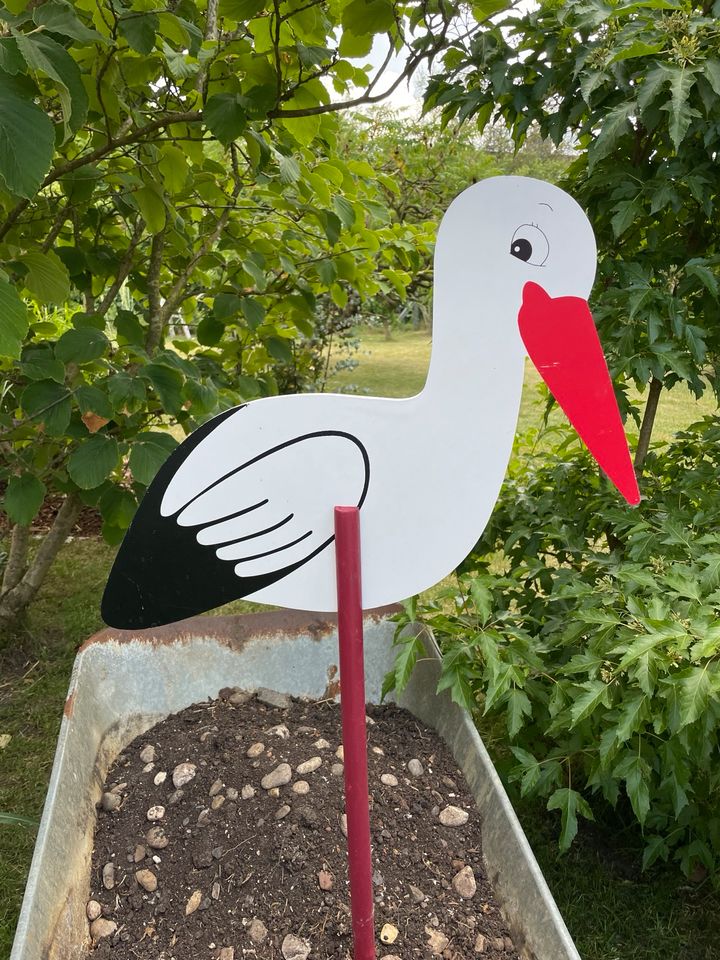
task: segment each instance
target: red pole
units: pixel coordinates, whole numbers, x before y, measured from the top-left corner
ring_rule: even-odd
[[[345,794],[351,909],[354,949],[354,960],[376,960],[375,948],[368,789],[361,582],[359,508],[336,506],[335,511],[335,534],[341,697],[341,714],[343,737]]]

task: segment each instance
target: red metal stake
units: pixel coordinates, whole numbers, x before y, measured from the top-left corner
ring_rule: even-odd
[[[345,793],[351,908],[355,960],[376,960],[375,946],[368,789],[361,580],[359,508],[337,506],[334,511],[338,609],[341,698],[341,714],[343,737]]]

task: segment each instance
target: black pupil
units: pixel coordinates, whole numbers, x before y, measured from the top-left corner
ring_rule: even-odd
[[[521,260],[527,262],[532,255],[532,245],[526,238],[521,238],[514,241],[511,246],[511,254]]]

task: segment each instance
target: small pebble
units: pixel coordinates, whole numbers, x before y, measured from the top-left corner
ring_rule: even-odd
[[[107,862],[102,869],[102,882],[105,889],[110,890],[114,888],[115,882],[115,865],[111,862]]]
[[[265,745],[260,742],[256,742],[249,747],[246,752],[246,756],[253,759],[259,757],[263,753],[265,749]]]
[[[152,762],[156,759],[156,755],[155,748],[152,744],[147,744],[141,751],[139,756],[141,761],[145,764]]]
[[[148,773],[152,771],[155,767],[155,763],[153,762],[149,762],[143,767],[143,771],[144,773]]]
[[[318,874],[319,887],[324,891],[329,891],[333,889],[334,878],[331,872],[325,870],[321,870]]]
[[[487,938],[482,934],[478,934],[475,941],[474,948],[475,953],[482,953],[486,952],[486,948],[488,944]]]
[[[267,791],[268,797],[276,798],[280,796],[280,791],[278,787],[272,787]]]
[[[331,774],[334,776],[342,776],[344,772],[344,764],[340,763],[334,763],[331,768]]]
[[[167,775],[167,771],[159,771],[155,776],[153,781],[155,785],[160,785],[166,781]]]
[[[169,840],[162,826],[154,826],[148,830],[145,837],[148,846],[154,849],[163,849],[168,846]]]
[[[381,748],[377,746],[373,746],[371,749],[373,753],[377,755],[384,756],[385,754],[384,750]]]
[[[275,813],[275,819],[282,819],[286,817],[290,813],[291,809],[289,805],[285,804],[280,807]]]
[[[309,955],[311,950],[311,946],[310,942],[293,934],[287,934],[282,942],[281,949],[284,960],[305,960]]]
[[[96,941],[114,934],[117,929],[117,922],[100,917],[90,923],[90,932],[92,939]]]
[[[135,878],[138,884],[145,890],[152,893],[157,889],[157,877],[149,869],[143,869],[136,871]]]
[[[257,945],[261,944],[267,938],[268,930],[264,923],[257,918],[254,918],[249,927],[249,935],[251,940]]]
[[[342,762],[344,762],[344,748],[342,744],[337,748],[335,752],[335,756]]]
[[[242,787],[240,796],[242,800],[250,799],[255,796],[255,789],[251,785],[247,784]]]
[[[448,805],[440,812],[439,817],[440,823],[445,826],[458,827],[467,823],[469,816],[468,812],[452,805]]]
[[[268,729],[266,732],[279,737],[282,739],[288,739],[290,736],[290,732],[288,728],[285,724],[278,724]]]
[[[181,788],[174,790],[168,799],[168,805],[175,805],[180,802],[185,795],[185,791]]]
[[[465,899],[470,899],[475,895],[477,887],[473,869],[469,866],[465,866],[452,878],[452,885],[457,894]]]
[[[425,931],[428,936],[428,945],[431,951],[435,955],[441,955],[447,947],[449,943],[448,939],[441,931],[437,930],[430,926],[425,926]]]
[[[211,786],[209,790],[209,796],[212,797],[216,796],[223,788],[224,785],[222,780],[216,779]]]
[[[241,705],[247,702],[253,694],[249,691],[242,690],[238,688],[234,688],[233,691],[228,700],[229,703],[235,706]]]
[[[185,909],[185,915],[188,916],[195,912],[199,907],[202,900],[202,890],[196,889],[191,895],[186,904]]]
[[[416,886],[409,884],[409,887],[411,898],[415,903],[420,903],[424,902],[427,898],[426,894],[422,890]]]
[[[303,780],[299,780],[292,784],[292,791],[299,795],[306,795],[310,791],[310,787],[308,782]]]
[[[235,954],[234,947],[230,946],[221,949],[218,956],[218,960],[234,960]]]
[[[228,801],[236,801],[239,795],[237,789],[232,787],[228,787],[226,791],[226,797]]]
[[[394,774],[386,773],[382,774],[380,778],[382,783],[387,786],[394,787],[398,786],[398,781]]]
[[[292,769],[288,763],[281,763],[261,780],[261,786],[267,790],[287,784],[292,778]]]
[[[154,805],[147,810],[146,817],[148,821],[155,822],[163,819],[165,815],[165,807],[161,805]]]
[[[211,891],[211,898],[215,900],[219,900],[220,898],[221,887],[219,882],[215,881],[212,886]]]
[[[219,809],[223,805],[225,801],[225,797],[222,795],[217,795],[212,798],[211,804],[211,809],[214,810]]]
[[[197,768],[194,764],[188,762],[184,762],[179,764],[174,768],[172,777],[173,783],[176,789],[180,788],[191,781],[195,777]]]
[[[398,928],[391,924],[387,923],[382,927],[380,934],[380,938],[383,943],[389,944],[393,944],[397,938],[399,933]]]
[[[347,836],[347,814],[343,813],[340,819],[340,825],[341,831],[346,838]]]
[[[133,857],[133,862],[137,863],[141,861],[145,858],[147,852],[145,846],[139,844],[135,846]]]
[[[303,775],[313,772],[319,768],[322,764],[322,758],[319,756],[315,756],[299,764],[296,768],[296,772]]]
[[[421,777],[424,773],[424,768],[421,762],[417,758],[413,758],[408,762],[407,766],[408,770],[412,776],[417,777]]]
[[[86,915],[89,921],[91,922],[101,916],[102,910],[101,904],[97,901],[92,899],[88,901],[86,908]]]
[[[320,738],[312,744],[317,749],[330,749],[330,744],[325,738]]]
[[[102,794],[101,803],[102,809],[108,812],[114,812],[118,810],[122,801],[122,797],[115,793],[106,792]]]
[[[257,699],[264,704],[281,709],[288,709],[291,705],[291,698],[286,694],[264,688],[260,688],[257,692]]]

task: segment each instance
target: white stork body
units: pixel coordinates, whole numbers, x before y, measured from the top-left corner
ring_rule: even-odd
[[[525,178],[503,177],[484,181],[468,189],[453,202],[442,222],[435,253],[433,348],[427,384],[418,396],[401,400],[325,394],[284,396],[257,400],[217,417],[187,439],[164,466],[148,492],[117,559],[102,607],[106,621],[121,627],[167,622],[240,596],[292,608],[325,611],[337,610],[333,539],[333,507],[360,505],[362,549],[363,604],[367,609],[403,599],[436,583],[462,561],[482,533],[500,490],[512,446],[522,390],[525,350],[518,325],[525,290],[539,291],[543,303],[557,297],[581,298],[584,308],[595,274],[595,242],[589,223],[575,201],[553,185]],[[555,365],[542,357],[539,369],[550,383]],[[541,329],[539,354],[546,339]]]

